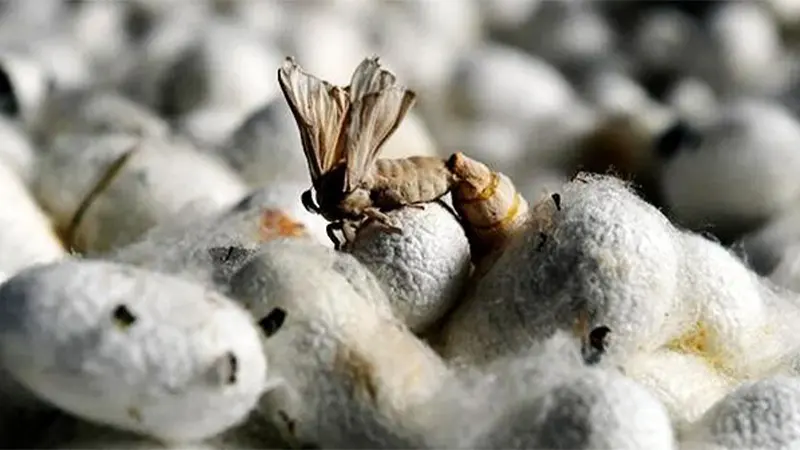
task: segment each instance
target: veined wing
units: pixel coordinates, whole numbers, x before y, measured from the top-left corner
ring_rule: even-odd
[[[346,166],[345,185],[348,192],[356,188],[376,159],[381,147],[397,128],[416,99],[416,93],[400,86],[392,86],[379,91],[367,94],[353,101],[350,106],[345,130],[346,156]]]
[[[344,142],[340,142],[341,131],[349,104],[347,90],[329,83],[303,71],[293,58],[288,57],[278,71],[279,85],[297,123],[304,151],[312,180],[315,184],[320,176],[328,171],[344,158]]]
[[[371,93],[375,93],[396,85],[396,76],[382,67],[378,56],[373,56],[363,60],[355,70],[352,76],[349,88],[350,97],[352,101],[356,101]]]

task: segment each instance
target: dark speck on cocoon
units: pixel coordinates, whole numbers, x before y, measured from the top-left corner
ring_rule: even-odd
[[[134,324],[136,320],[136,316],[130,311],[126,305],[120,305],[114,308],[113,314],[113,318],[122,329],[126,328]]]

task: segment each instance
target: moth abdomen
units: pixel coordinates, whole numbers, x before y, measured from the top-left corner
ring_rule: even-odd
[[[388,209],[395,208],[407,205],[435,201],[448,193],[455,183],[455,179],[442,158],[415,156],[401,159],[380,159],[375,162],[370,179],[371,196],[374,204],[377,208]]]

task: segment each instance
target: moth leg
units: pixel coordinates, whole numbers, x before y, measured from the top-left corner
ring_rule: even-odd
[[[408,204],[404,206],[408,207],[421,210],[425,210],[426,206],[424,203],[415,203],[411,204]]]
[[[358,232],[362,225],[364,221],[344,221],[342,228],[342,232],[346,242],[347,243],[354,241]]]
[[[301,196],[301,200],[302,204],[306,210],[312,213],[317,214],[321,213],[320,207],[316,204],[312,196],[312,190],[311,188],[303,192]]]
[[[379,223],[383,226],[389,231],[393,233],[401,233],[402,229],[394,223],[394,221],[387,215],[378,209],[373,207],[371,207],[364,210],[364,214],[371,219],[372,219]]]
[[[341,242],[336,235],[335,231],[343,229],[343,224],[340,220],[336,222],[329,223],[326,227],[326,233],[334,245],[334,250],[341,250]]]

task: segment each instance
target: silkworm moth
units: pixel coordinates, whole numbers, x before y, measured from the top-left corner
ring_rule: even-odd
[[[320,214],[328,220],[327,233],[338,249],[341,243],[334,232],[342,231],[347,242],[352,241],[358,228],[367,219],[376,220],[392,231],[400,231],[385,212],[407,206],[418,206],[436,200],[447,194],[454,185],[455,180],[442,157],[416,156],[399,159],[378,159],[382,146],[398,127],[417,98],[414,92],[398,84],[395,75],[382,67],[377,56],[364,59],[355,69],[349,87],[336,86],[307,73],[289,56],[278,70],[278,79],[281,89],[297,123],[313,186],[300,197],[304,206],[313,213]],[[312,189],[317,194],[312,199]]]

